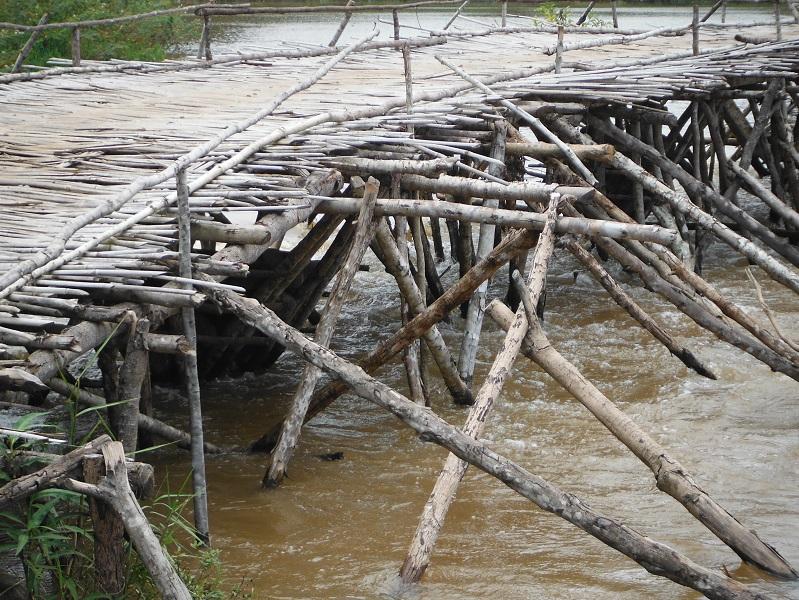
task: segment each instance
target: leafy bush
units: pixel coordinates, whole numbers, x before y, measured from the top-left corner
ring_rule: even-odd
[[[81,54],[82,58],[103,60],[111,58],[152,61],[164,60],[181,43],[192,37],[199,37],[199,20],[191,15],[175,14],[117,25],[86,28],[81,29]],[[70,22],[115,17],[174,7],[180,4],[177,0],[31,0],[17,1],[0,2],[0,21],[34,25],[45,12],[49,13],[49,22]],[[67,58],[71,56],[71,29],[55,29],[42,32],[26,62],[32,64],[41,65],[53,57]],[[19,51],[31,33],[0,30],[0,65],[9,66],[13,64]]]
[[[0,511],[0,555],[13,556],[20,560],[24,574],[24,583],[31,598],[40,599],[90,600],[110,597],[95,590],[93,546],[93,532],[86,498],[74,492],[58,489],[45,489],[35,493],[9,510]],[[191,525],[184,516],[193,497],[181,490],[177,492],[166,491],[144,508],[156,534],[195,599],[214,600],[249,598],[241,589],[242,585],[232,586],[225,580],[218,551],[201,547]],[[42,450],[40,443],[13,437],[0,437],[0,486],[25,473],[40,467],[35,451]],[[127,585],[120,599],[155,600],[160,596],[145,566],[127,540]],[[14,430],[25,431],[44,413],[30,413],[15,423]],[[188,479],[181,488],[187,487]]]

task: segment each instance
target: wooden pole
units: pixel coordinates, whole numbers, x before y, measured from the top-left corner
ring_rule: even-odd
[[[611,0],[612,18],[613,29],[618,29],[619,27],[618,19],[617,14],[617,0]]]
[[[419,581],[427,567],[448,511],[468,464],[450,453],[423,510],[420,521],[399,574],[404,583],[414,583]],[[463,432],[473,439],[479,438],[490,410],[500,394],[505,382],[509,376],[527,330],[527,321],[522,310],[520,309],[491,368],[470,409]],[[554,228],[560,196],[553,193],[547,212],[547,223],[539,238],[528,283],[535,298],[539,297],[545,286],[545,278],[548,265],[554,246]]]
[[[324,347],[329,345],[339,316],[363,256],[374,234],[375,224],[373,218],[375,201],[379,190],[379,182],[371,177],[366,184],[362,205],[354,238],[344,264],[339,273],[338,278],[325,307],[316,331],[315,342]],[[263,486],[269,488],[278,486],[286,475],[287,468],[299,438],[302,426],[314,389],[322,371],[309,363],[303,372],[290,409],[286,418],[268,470],[263,479]]]
[[[399,13],[397,9],[392,10],[393,30],[393,36],[395,41],[400,41],[400,28]]]
[[[501,7],[501,27],[506,29],[507,25],[507,16],[508,0],[502,0]]]
[[[354,13],[347,11],[344,15],[333,37],[327,46],[331,47],[335,47],[348,24],[353,14]],[[355,5],[355,0],[348,0],[346,6],[349,7]]]
[[[411,54],[410,47],[405,43],[401,48],[403,59],[406,99],[406,110],[409,115],[413,112],[413,86],[412,73]],[[414,127],[412,123],[408,123],[407,130],[412,138],[414,135]]]
[[[211,46],[211,17],[207,14],[203,14],[203,54],[206,61],[212,61]]]
[[[562,26],[558,26],[557,36],[557,40],[555,58],[555,67],[554,71],[556,74],[561,72],[563,57],[564,40],[564,36],[565,28]]]
[[[464,0],[460,6],[458,7],[456,11],[447,23],[443,28],[443,32],[444,31],[448,30],[450,26],[451,26],[461,13],[463,9],[467,6],[470,0]]]
[[[72,56],[72,67],[80,67],[81,63],[80,31],[80,27],[74,27],[72,30],[71,48]]]
[[[597,0],[591,0],[584,11],[576,21],[575,25],[579,26],[583,24],[586,20],[589,14],[596,4]]]
[[[15,73],[19,72],[24,63],[31,51],[36,41],[41,34],[42,30],[40,28],[33,31],[18,55],[17,59],[11,69],[10,73]],[[45,12],[39,20],[38,25],[44,25],[49,19],[49,13]]]
[[[115,597],[121,594],[125,587],[125,572],[126,554],[124,544],[124,523],[112,506],[102,500],[89,497],[89,509],[94,533],[93,546],[95,579],[98,590]],[[97,485],[105,475],[105,464],[102,456],[90,455],[83,458],[83,477],[86,483]]]
[[[721,23],[726,23],[727,5],[727,0],[722,0],[721,13]]]
[[[207,489],[204,458],[202,412],[198,371],[196,329],[194,308],[189,307],[181,309],[184,336],[188,339],[191,350],[185,354],[183,362],[186,380],[186,390],[189,400],[194,514],[195,529],[199,540],[205,545],[210,545],[210,535],[207,502]],[[179,228],[180,276],[188,278],[192,278],[191,255],[192,242],[190,231],[189,193],[186,175],[186,168],[181,168],[176,176]],[[185,284],[186,289],[191,289],[191,284]]]
[[[781,12],[780,7],[780,0],[774,0],[773,4],[774,4],[775,27],[776,31],[776,38],[778,42],[782,40]]]
[[[416,274],[415,281],[426,308],[429,300],[427,273],[429,267],[428,260],[429,249],[422,222],[421,217],[414,217],[408,220],[415,249],[416,263]],[[414,344],[418,346],[419,380],[421,390],[421,403],[416,396],[413,400],[430,407],[429,387],[427,379],[427,372],[425,367],[428,357],[429,348],[419,341]],[[433,273],[437,273],[433,264]]]
[[[479,286],[469,303],[458,363],[459,374],[469,388],[471,387],[482,325],[488,287],[487,281]],[[495,123],[494,139],[490,154],[492,158],[504,162],[505,154],[505,144],[507,139],[508,125],[506,121],[499,121]],[[485,223],[480,226],[476,261],[483,260],[491,251],[493,247],[495,231],[495,225]],[[502,168],[492,162],[488,168],[490,174],[497,177],[503,175]],[[487,199],[484,204],[484,208],[495,209],[499,207],[499,199]]]
[[[420,291],[411,275],[407,260],[407,253],[404,257],[400,252],[385,221],[381,220],[377,227],[376,237],[384,256],[386,269],[395,279],[399,288],[413,315],[417,316],[425,312],[427,308]],[[437,327],[433,326],[423,333],[424,339],[454,400],[458,404],[472,404],[472,396],[464,382],[459,376],[454,362],[447,346]]]
[[[138,425],[140,410],[141,392],[149,356],[144,337],[149,332],[150,322],[146,319],[136,319],[134,314],[134,321],[129,328],[127,347],[124,360],[119,370],[118,399],[119,404],[109,407],[109,414],[112,427],[118,441],[122,442],[126,453],[131,454],[137,450],[138,442]]]

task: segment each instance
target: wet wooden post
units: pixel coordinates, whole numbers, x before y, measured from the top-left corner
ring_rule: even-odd
[[[699,7],[697,2],[694,2],[693,7],[692,32],[692,51],[695,56],[699,54]]]
[[[501,27],[503,28],[507,27],[507,7],[508,3],[507,0],[503,0],[502,4],[501,5]]]
[[[189,342],[190,350],[184,356],[184,364],[187,392],[189,400],[193,490],[194,519],[197,536],[204,545],[210,545],[210,537],[207,502],[207,487],[205,471],[202,415],[200,389],[198,373],[196,327],[193,307],[183,307],[181,311],[184,335]],[[189,194],[185,168],[178,171],[176,178],[178,205],[179,230],[180,276],[188,279],[192,278],[191,255],[192,245],[190,227]],[[184,284],[185,289],[192,289],[192,284]]]
[[[635,220],[640,223],[645,223],[646,218],[643,189],[642,185],[637,181],[633,183],[633,192],[634,212]],[[637,139],[642,139],[641,124],[640,118],[634,117],[630,124],[630,133]],[[642,164],[641,155],[632,155],[631,157],[638,165]]]
[[[134,313],[128,313],[133,315],[133,320],[130,325],[124,361],[119,369],[118,391],[117,392],[119,404],[109,407],[109,414],[112,428],[118,441],[122,442],[125,452],[129,454],[136,451],[138,444],[138,425],[140,410],[141,392],[149,359],[149,355],[144,338],[149,332],[150,324],[147,319],[137,319]]]
[[[774,10],[775,20],[776,38],[778,42],[782,40],[781,15],[780,4],[780,0],[774,0]]]
[[[31,51],[36,41],[41,34],[42,29],[35,29],[30,36],[21,50],[10,72],[15,73],[19,72],[21,68]],[[37,25],[40,26],[46,24],[49,19],[49,13],[45,12],[39,20]]]
[[[94,560],[95,580],[99,590],[115,598],[123,592],[125,585],[125,571],[126,553],[124,545],[124,525],[122,520],[110,505],[102,500],[89,497],[89,509],[94,531]],[[98,484],[105,475],[105,461],[101,455],[86,455],[83,460],[83,473],[85,482],[91,484]]]
[[[352,11],[346,11],[333,37],[327,46],[331,47],[335,47],[348,24],[352,16]],[[355,0],[348,0],[346,6],[349,7],[355,4]]]
[[[617,0],[611,0],[612,19],[613,27],[614,29],[618,29],[619,27],[617,15]]]
[[[721,23],[726,23],[727,2],[727,0],[722,0],[721,11]]]
[[[72,30],[71,48],[72,58],[72,67],[79,67],[81,64],[80,27],[74,27]]]
[[[427,567],[445,519],[468,465],[451,453],[447,458],[424,509],[406,557],[400,571],[400,577],[403,583],[415,583],[419,581]],[[495,359],[470,411],[462,432],[477,440],[483,431],[486,419],[512,370],[513,363],[521,348],[527,329],[526,319],[521,309]],[[559,195],[553,193],[547,213],[547,220],[536,247],[534,263],[528,282],[533,296],[537,298],[544,289],[546,272],[554,247],[554,231],[557,215]]]
[[[557,39],[555,59],[555,74],[562,72],[561,71],[563,56],[564,36],[565,28],[559,24],[557,32]]]

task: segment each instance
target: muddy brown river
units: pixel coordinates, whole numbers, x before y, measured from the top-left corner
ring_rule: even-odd
[[[294,599],[309,598],[515,599],[520,598],[695,598],[697,594],[655,576],[556,516],[546,513],[487,475],[470,467],[450,512],[428,571],[421,585],[400,591],[395,578],[425,502],[447,453],[442,448],[422,442],[393,416],[357,397],[344,396],[306,428],[285,484],[277,490],[260,489],[266,457],[241,455],[209,457],[207,467],[212,535],[231,580],[251,582],[256,598]],[[797,565],[799,556],[799,385],[715,339],[631,280],[626,287],[635,298],[711,366],[720,379],[712,382],[688,370],[614,305],[597,283],[561,251],[552,264],[545,327],[554,345],[694,474],[702,487]],[[677,502],[655,489],[653,476],[582,407],[545,374],[522,356],[488,423],[485,439],[493,448],[645,534],[677,548],[702,565],[728,569],[738,579],[755,582],[781,597],[799,598],[799,584],[764,580],[696,521]],[[303,365],[286,353],[269,374],[242,380],[218,382],[204,387],[204,406],[208,440],[242,446],[255,439],[286,410]],[[334,340],[334,350],[355,359],[399,326],[395,286],[369,253],[372,271],[360,273]],[[712,247],[706,277],[753,313],[763,317],[744,271],[745,263],[719,244]],[[799,308],[788,293],[761,278],[765,296],[786,334],[799,336]],[[478,362],[477,382],[486,373],[504,334],[487,321]],[[443,385],[434,377],[433,408],[452,424],[463,423],[467,410],[453,406]],[[188,470],[188,455],[170,451],[156,459],[157,469],[179,482]],[[379,374],[380,379],[407,394],[401,365],[397,361]],[[458,348],[462,322],[456,311],[442,329],[452,348]],[[178,396],[162,390],[172,418],[179,421],[188,410]],[[490,288],[494,296],[503,296],[507,273],[503,269]],[[328,463],[316,455],[343,451],[344,459]]]

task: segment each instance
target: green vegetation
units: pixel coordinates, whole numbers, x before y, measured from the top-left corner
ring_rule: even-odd
[[[0,557],[15,556],[21,561],[27,595],[35,600],[55,598],[69,600],[116,598],[127,600],[154,600],[161,597],[134,548],[126,541],[126,589],[118,596],[110,596],[95,590],[93,555],[93,533],[87,499],[82,495],[62,489],[46,489],[35,493],[9,510],[0,511]],[[242,592],[242,584],[232,585],[224,577],[218,551],[202,547],[185,515],[193,496],[182,491],[188,484],[188,477],[178,492],[166,490],[158,494],[155,500],[143,507],[157,535],[194,598],[202,600],[216,600],[250,598],[249,594]],[[34,452],[45,450],[41,442],[11,436],[0,438],[0,486],[43,465]],[[28,413],[14,424],[15,431],[28,431],[48,413]],[[6,588],[14,584],[14,580],[0,569],[0,597],[18,597]],[[73,401],[70,405],[73,424],[78,415]],[[94,431],[87,437],[94,437],[99,434]],[[37,431],[42,431],[42,425],[36,425]],[[88,440],[75,440],[79,445]],[[69,434],[74,436],[74,424]]]
[[[570,14],[570,7],[556,4],[555,2],[547,1],[538,5],[534,14],[534,20],[543,21],[558,25],[567,26],[571,26],[575,25],[574,21],[580,16],[582,9],[574,15]],[[600,27],[608,25],[605,21],[591,14],[582,25],[584,27]]]
[[[175,51],[178,44],[194,37],[199,37],[200,25],[197,18],[190,15],[175,14],[118,25],[85,28],[81,30],[81,54],[83,58],[102,60],[112,58],[152,61],[162,61]],[[49,23],[118,17],[178,6],[177,0],[13,0],[9,2],[0,1],[0,21],[34,26],[44,13],[49,13]],[[39,38],[26,62],[30,64],[42,65],[52,57],[67,58],[71,56],[71,31],[67,29],[44,30]],[[30,32],[15,32],[8,30],[0,30],[0,66],[12,66],[19,51],[30,36]]]

